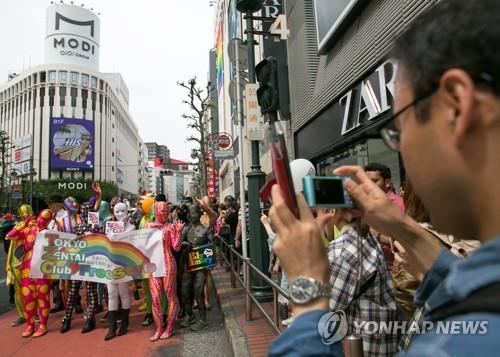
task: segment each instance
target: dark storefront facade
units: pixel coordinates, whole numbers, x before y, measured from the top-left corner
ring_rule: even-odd
[[[377,123],[391,113],[397,63],[387,59],[394,39],[420,14],[438,1],[434,0],[338,0],[286,0],[286,10],[290,35],[288,41],[292,126],[295,154],[297,158],[306,158],[316,163],[320,175],[331,175],[333,168],[347,164],[365,165],[369,162],[382,162],[391,168],[394,184],[397,190],[404,174],[399,155],[387,149],[378,136]]]

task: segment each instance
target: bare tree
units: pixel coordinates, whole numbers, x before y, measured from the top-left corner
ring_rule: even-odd
[[[182,102],[189,107],[189,112],[183,114],[182,117],[187,120],[188,128],[195,130],[195,134],[188,137],[187,142],[197,142],[197,156],[199,160],[198,166],[201,184],[200,193],[203,196],[207,194],[207,156],[209,145],[208,136],[209,138],[209,126],[210,120],[209,115],[209,109],[214,107],[211,101],[211,94],[215,87],[209,81],[203,89],[197,85],[196,76],[185,82],[177,82],[178,85],[186,89],[188,99]]]

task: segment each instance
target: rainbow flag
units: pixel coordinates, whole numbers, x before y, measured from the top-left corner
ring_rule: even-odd
[[[223,74],[224,70],[223,61],[223,25],[220,21],[217,27],[216,46],[216,62],[217,84],[217,90],[219,96],[223,86]]]

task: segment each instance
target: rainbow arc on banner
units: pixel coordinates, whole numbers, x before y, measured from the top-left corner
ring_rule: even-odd
[[[138,267],[150,262],[150,259],[130,243],[114,241],[110,241],[105,235],[99,234],[90,234],[81,238],[88,244],[82,251],[83,254],[88,257],[96,255],[101,255],[105,256],[112,261],[116,265],[132,267]]]

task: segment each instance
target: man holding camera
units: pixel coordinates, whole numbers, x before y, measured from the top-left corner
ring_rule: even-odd
[[[500,187],[497,182],[500,172],[500,57],[494,45],[500,40],[500,3],[495,0],[442,0],[420,17],[396,43],[394,57],[400,62],[393,115],[390,119],[396,126],[384,126],[380,132],[387,145],[401,152],[407,173],[417,193],[430,212],[432,222],[437,230],[463,238],[476,237],[484,244],[472,255],[461,262],[446,249],[441,250],[418,224],[399,210],[359,167],[344,167],[336,170],[334,174],[351,176],[353,180],[346,180],[346,187],[364,221],[380,232],[398,240],[405,249],[407,256],[428,271],[417,293],[416,301],[424,307],[423,320],[434,323],[431,329],[415,337],[404,354],[409,356],[450,355],[498,356],[500,324],[499,306],[500,284]],[[272,344],[269,356],[286,355],[343,355],[341,343],[325,344],[318,332],[318,323],[328,310],[328,260],[321,241],[320,230],[303,198],[299,194],[300,219],[295,218],[286,205],[277,187],[273,191],[273,207],[270,214],[278,233],[274,248],[291,283],[291,298],[300,299],[302,304],[294,304],[295,323]],[[486,322],[487,334],[462,331],[455,333],[440,333],[436,328],[437,322],[445,323],[456,322],[459,327],[469,323]]]

